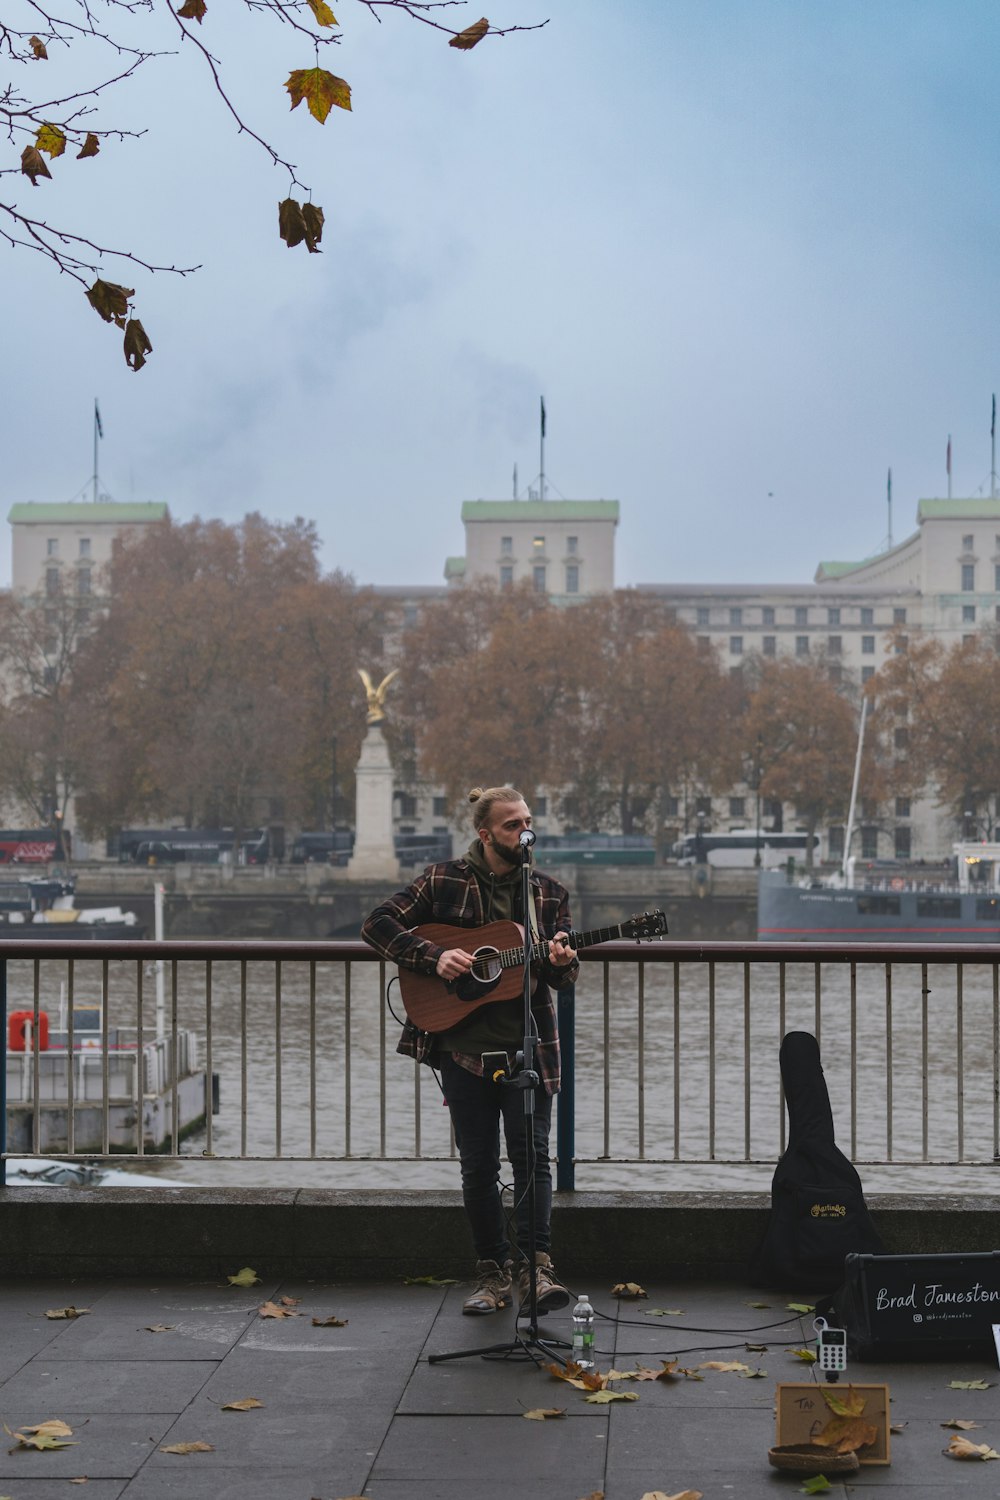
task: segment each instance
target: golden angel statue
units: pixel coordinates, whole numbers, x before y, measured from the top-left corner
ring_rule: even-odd
[[[381,682],[378,687],[374,687],[370,675],[363,669],[358,669],[358,673],[363,683],[366,692],[368,708],[366,721],[369,725],[377,723],[385,718],[385,698],[389,685],[398,674],[398,670],[391,671]]]

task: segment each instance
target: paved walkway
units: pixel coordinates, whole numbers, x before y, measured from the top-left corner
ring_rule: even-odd
[[[811,1377],[788,1350],[810,1336],[807,1326],[786,1310],[784,1297],[730,1287],[649,1285],[647,1302],[618,1304],[603,1287],[588,1287],[599,1313],[599,1367],[625,1369],[679,1354],[683,1366],[733,1358],[768,1371],[762,1379],[706,1370],[701,1380],[615,1384],[639,1399],[601,1406],[528,1364],[471,1359],[430,1366],[427,1355],[506,1338],[514,1325],[511,1312],[480,1320],[461,1316],[462,1287],[267,1282],[248,1291],[214,1283],[145,1281],[83,1283],[0,1283],[0,1417],[10,1430],[56,1418],[70,1424],[77,1446],[55,1451],[0,1450],[0,1495],[22,1500],[260,1500],[331,1500],[363,1494],[377,1500],[580,1500],[602,1491],[609,1500],[639,1500],[649,1492],[701,1491],[708,1500],[753,1500],[801,1494],[801,1480],[777,1475],[768,1465],[775,1383]],[[914,1500],[1000,1495],[1000,1462],[959,1462],[941,1455],[950,1435],[939,1424],[955,1417],[983,1423],[969,1438],[1000,1446],[997,1370],[986,1362],[854,1367],[858,1381],[889,1380],[893,1398],[892,1465],[865,1468],[829,1493],[862,1496],[887,1485]],[[286,1319],[263,1318],[257,1309],[282,1297],[301,1299]],[[212,1444],[212,1450],[183,1456],[161,1452],[163,1446],[194,1441]],[[950,1391],[949,1380],[977,1378],[995,1382],[988,1391]],[[49,1321],[45,1311],[71,1305],[90,1311],[73,1321]],[[562,1420],[524,1420],[526,1410],[565,1407]],[[252,1411],[224,1411],[224,1404],[252,1396],[264,1404]],[[547,1320],[555,1335],[569,1334],[568,1310]],[[312,1325],[331,1315],[346,1320],[344,1328]],[[769,1345],[765,1354],[746,1353],[745,1341]],[[650,1316],[653,1308],[683,1310],[677,1317]]]

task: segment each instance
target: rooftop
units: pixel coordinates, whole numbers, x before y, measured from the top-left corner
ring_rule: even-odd
[[[1000,520],[1000,498],[975,498],[953,499],[930,498],[919,500],[917,514],[918,520],[951,518],[956,519],[981,519]]]
[[[125,502],[103,501],[93,502],[81,501],[65,503],[23,502],[12,506],[7,518],[9,524],[51,524],[55,523],[88,525],[106,523],[123,524],[164,520],[169,512],[166,502]]]
[[[591,500],[467,501],[463,503],[461,517],[463,522],[507,521],[541,521],[545,520],[570,522],[607,521],[617,524],[619,517],[619,501],[603,500]]]

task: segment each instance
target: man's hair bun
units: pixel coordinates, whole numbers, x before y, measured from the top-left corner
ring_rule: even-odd
[[[484,793],[484,787],[478,786],[470,790],[468,794],[468,800],[470,804],[474,804],[480,800]]]

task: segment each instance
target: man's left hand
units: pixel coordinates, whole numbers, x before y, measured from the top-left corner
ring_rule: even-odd
[[[576,953],[570,943],[568,935],[564,932],[557,932],[549,942],[549,960],[555,967],[567,967],[576,960]]]

